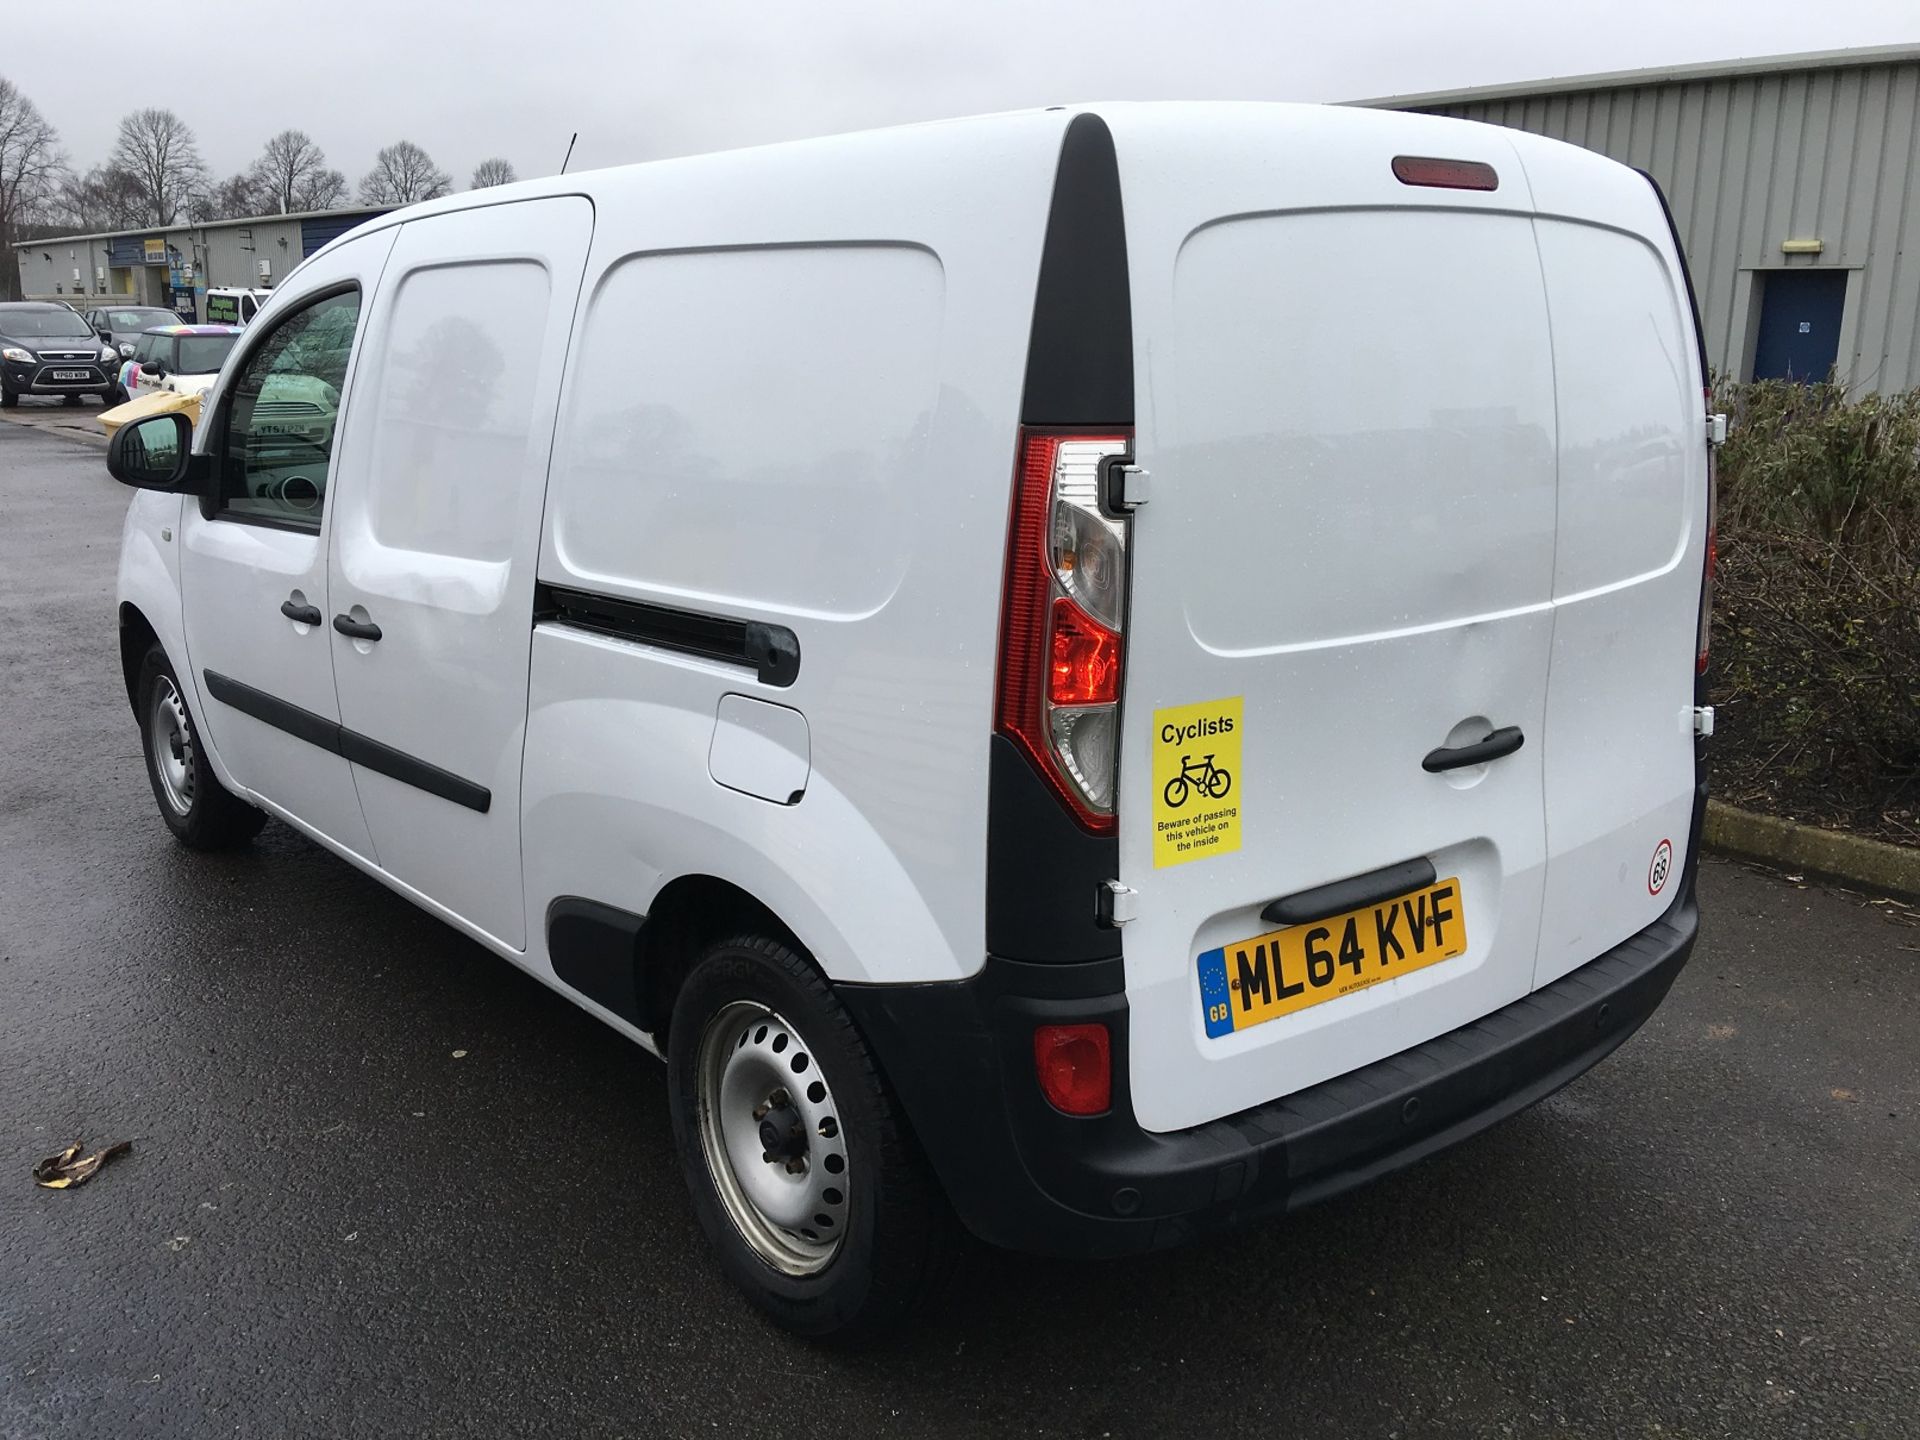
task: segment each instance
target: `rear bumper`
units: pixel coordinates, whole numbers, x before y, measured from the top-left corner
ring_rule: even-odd
[[[864,1030],[961,1219],[984,1240],[1013,1249],[1058,1255],[1116,1256],[1181,1243],[1203,1230],[1247,1222],[1321,1201],[1450,1147],[1545,1097],[1589,1069],[1629,1037],[1658,1007],[1691,952],[1698,926],[1691,854],[1675,902],[1660,920],[1557,982],[1479,1020],[1384,1060],[1269,1104],[1185,1131],[1153,1134],[1135,1124],[1127,1088],[1126,1007],[1117,960],[1053,966],[991,960],[980,975],[959,984],[892,987],[842,986],[839,992]],[[1052,1109],[1038,1091],[1030,1049],[1033,1026],[1052,1021],[1106,1020],[1114,1039],[1114,1107],[1102,1117],[1070,1118]]]

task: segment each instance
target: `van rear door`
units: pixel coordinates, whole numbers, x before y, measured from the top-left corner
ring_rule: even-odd
[[[1555,623],[1544,753],[1549,874],[1534,985],[1550,983],[1652,923],[1671,905],[1690,836],[1696,776],[1692,716],[1708,504],[1703,370],[1682,263],[1656,189],[1639,175],[1586,151],[1515,135],[1539,212],[1536,227],[1551,316],[1560,434],[1559,518],[1554,580]]]
[[[1526,179],[1503,132],[1405,116],[1258,106],[1161,116],[1109,110],[1125,196],[1137,363],[1136,461],[1151,473],[1149,501],[1134,515],[1119,800],[1121,881],[1139,893],[1124,938],[1133,1108],[1147,1130],[1181,1129],[1296,1091],[1419,1043],[1521,997],[1532,987],[1545,879],[1543,772],[1556,528],[1554,356]],[[1442,156],[1492,167],[1492,191],[1407,185],[1392,166],[1403,155]],[[1492,738],[1490,758],[1449,768],[1442,767]]]

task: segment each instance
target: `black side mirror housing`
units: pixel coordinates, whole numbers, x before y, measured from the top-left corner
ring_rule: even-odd
[[[193,493],[198,475],[205,467],[203,459],[190,453],[192,425],[184,414],[174,411],[150,416],[119,426],[110,441],[107,460],[109,472],[117,480],[132,487],[170,493]]]

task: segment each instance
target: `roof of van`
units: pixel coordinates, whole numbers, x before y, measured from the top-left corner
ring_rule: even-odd
[[[351,238],[409,221],[520,201],[564,195],[592,198],[620,189],[644,172],[658,173],[712,163],[734,163],[785,152],[808,162],[870,164],[873,156],[867,147],[882,137],[897,139],[948,133],[959,127],[1000,127],[1000,143],[1005,143],[1008,127],[1031,125],[1036,133],[1061,134],[1076,116],[1089,113],[1137,129],[1160,120],[1175,128],[1199,118],[1228,118],[1253,112],[1310,117],[1315,125],[1335,129],[1375,127],[1385,121],[1426,127],[1467,125],[1473,122],[1427,115],[1362,109],[1358,106],[1261,101],[1181,101],[1089,102],[943,119],[644,161],[460,192],[387,212],[328,242],[301,266]],[[1553,146],[1565,143],[1533,137],[1531,144]]]

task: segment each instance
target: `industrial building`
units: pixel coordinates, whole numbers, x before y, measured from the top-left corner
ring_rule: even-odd
[[[209,287],[272,287],[306,257],[351,228],[386,211],[386,207],[359,207],[132,230],[69,235],[17,242],[14,246],[23,293],[28,299],[65,300],[82,308],[102,297],[125,297],[132,303],[164,307],[195,319],[205,319],[204,296]]]
[[[1504,125],[1579,144],[1652,173],[1668,196],[1693,274],[1710,362],[1736,378],[1824,377],[1831,369],[1856,392],[1905,390],[1920,382],[1920,45],[1836,51],[1603,74],[1359,102],[1372,106],[1442,114]]]

